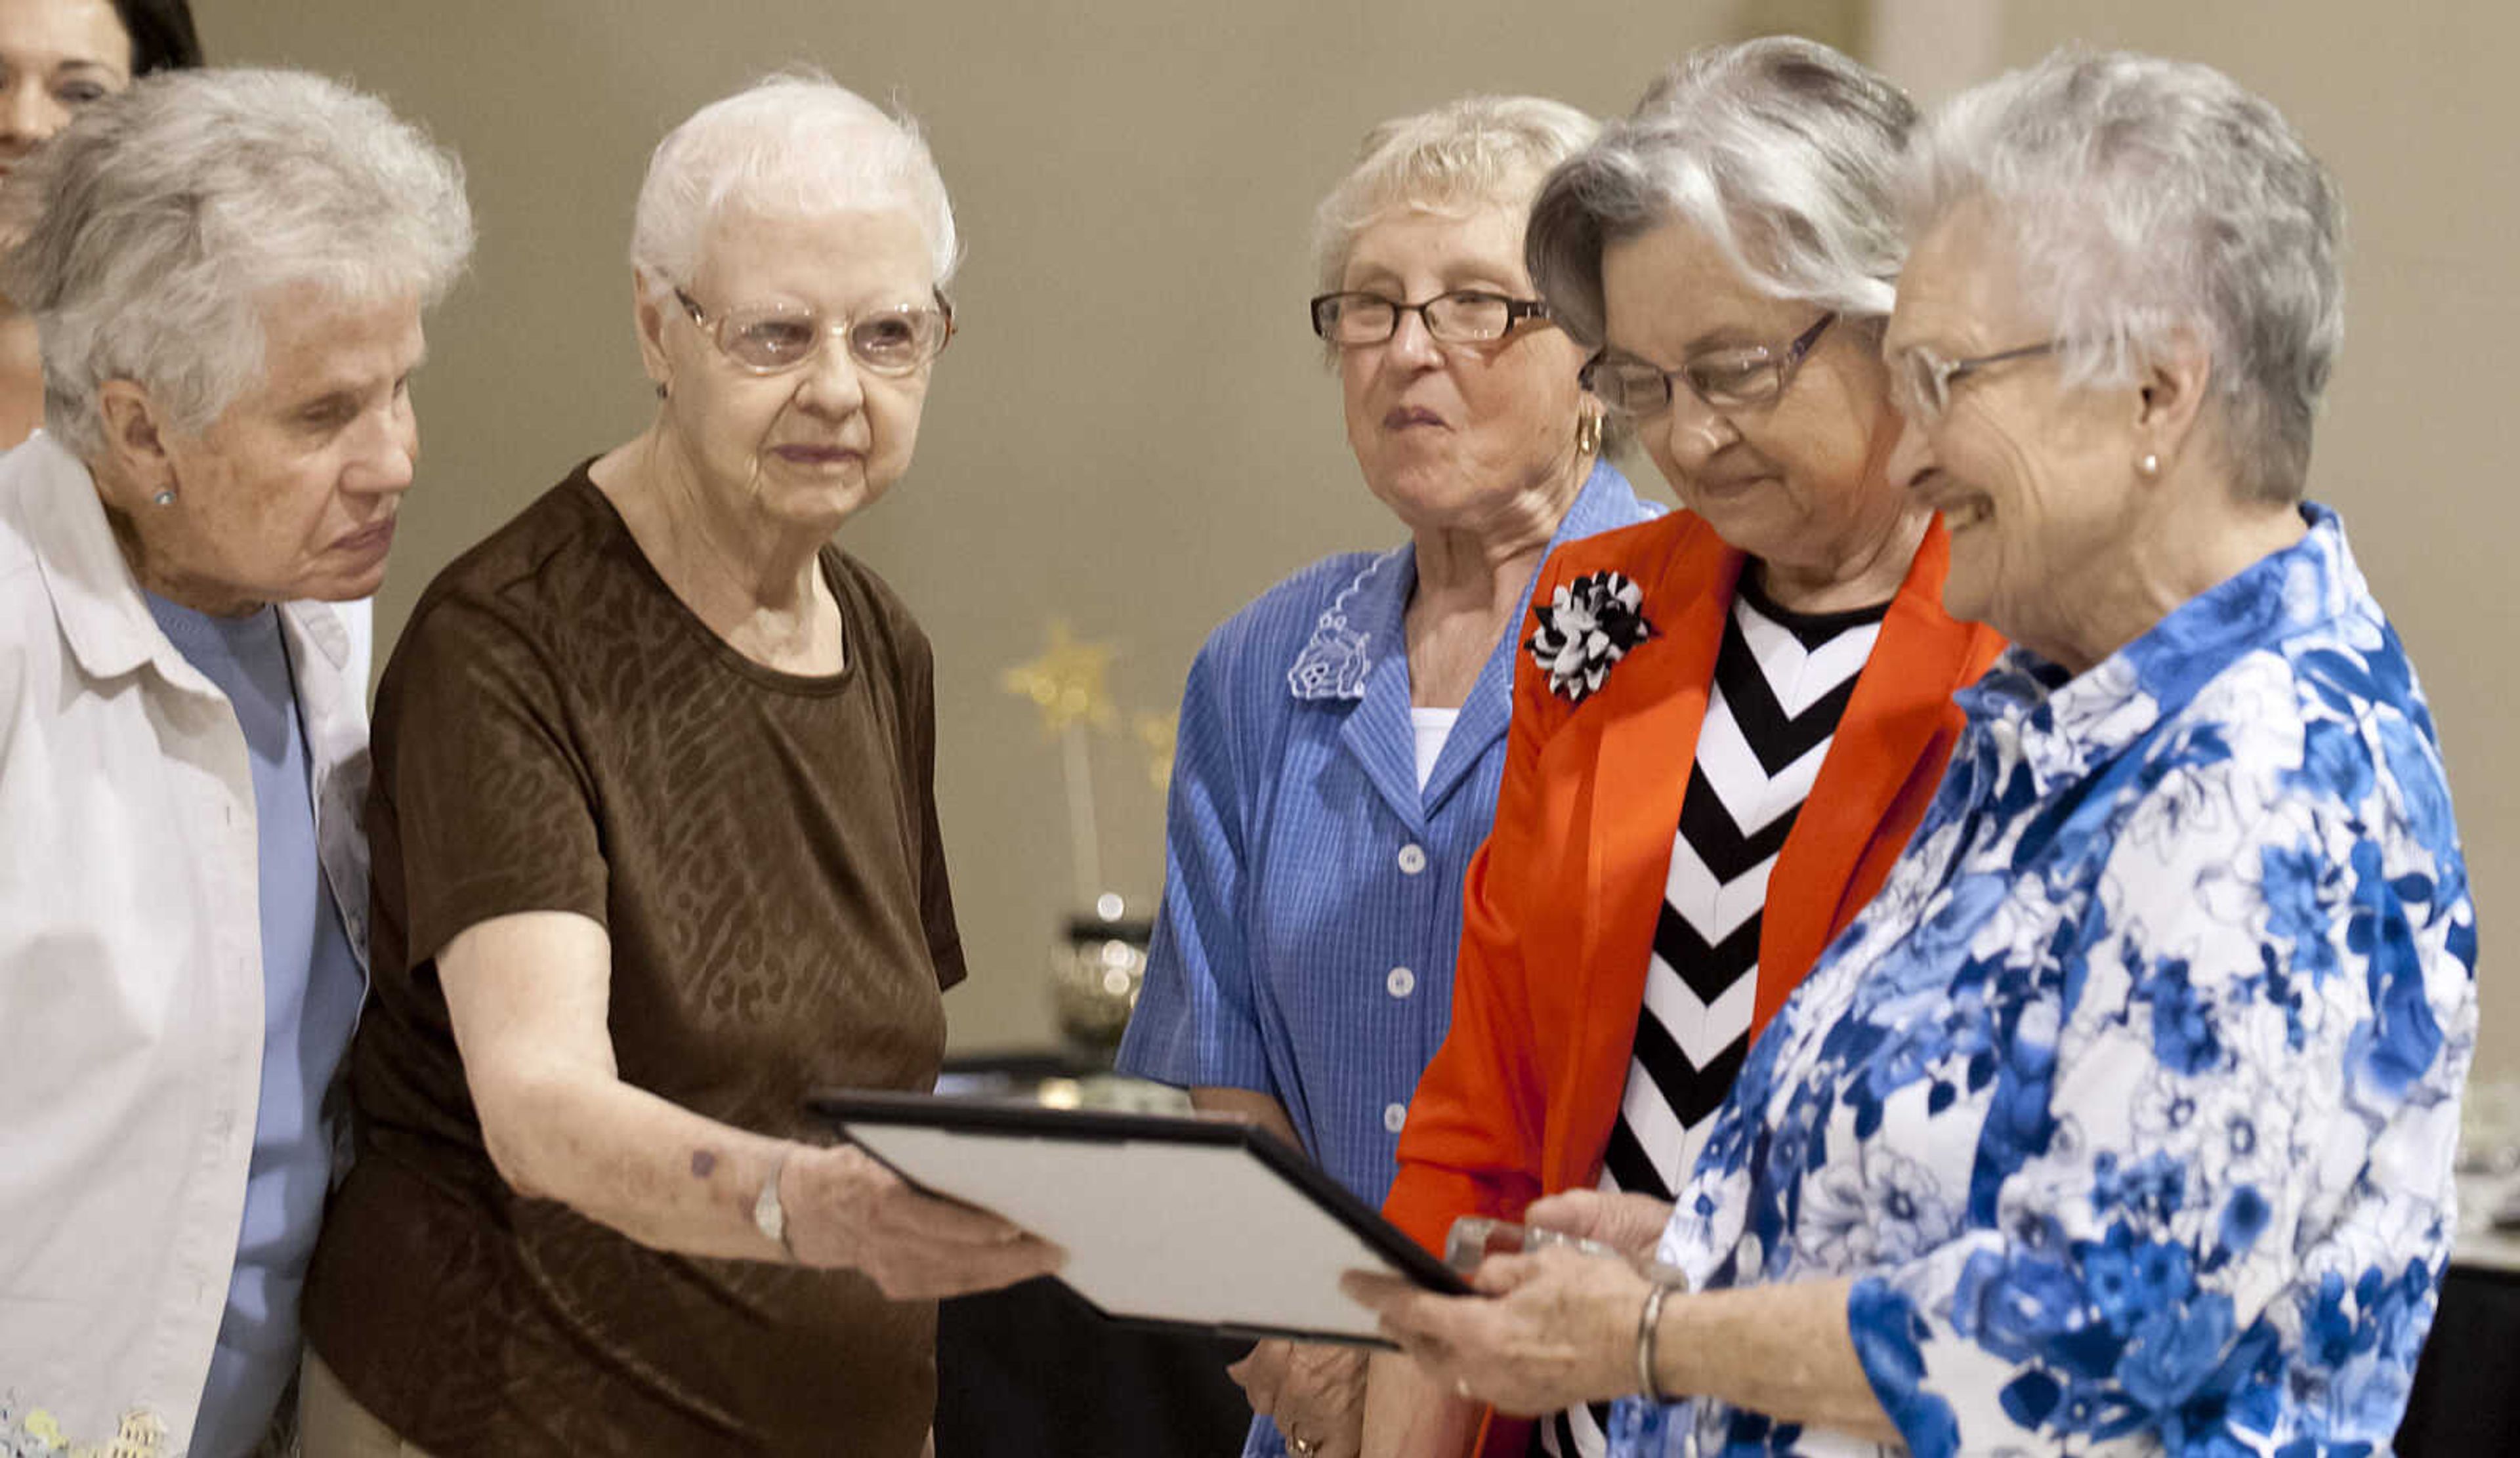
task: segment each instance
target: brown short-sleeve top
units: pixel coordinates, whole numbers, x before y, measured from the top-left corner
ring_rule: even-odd
[[[431,958],[464,928],[506,913],[560,908],[603,922],[612,945],[609,1030],[622,1080],[695,1112],[753,1131],[801,1137],[800,1099],[817,1086],[932,1087],[945,1042],[940,991],[965,975],[932,803],[933,709],[930,648],[904,606],[865,566],[827,547],[821,566],[843,614],[846,668],[830,678],[786,676],[742,658],[674,597],[583,466],[434,580],[416,608],[381,684],[373,740],[374,993],[352,1049],[359,1157],[330,1212],[304,1303],[308,1339],[355,1396],[408,1440],[438,1454],[763,1451],[916,1454],[933,1408],[932,1304],[887,1302],[861,1276],[663,1254],[503,1183],[487,1159]]]

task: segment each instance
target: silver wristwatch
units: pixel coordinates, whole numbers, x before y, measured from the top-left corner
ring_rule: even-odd
[[[766,1237],[779,1245],[792,1262],[796,1258],[788,1236],[786,1215],[779,1192],[779,1184],[787,1163],[787,1156],[783,1154],[762,1185],[753,1205],[752,1217],[756,1228]]]

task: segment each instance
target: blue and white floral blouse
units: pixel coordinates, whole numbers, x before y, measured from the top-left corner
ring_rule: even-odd
[[[1855,1276],[1849,1329],[1874,1392],[1916,1454],[2020,1451],[2306,1454],[2386,1449],[2400,1420],[2453,1232],[2452,1167],[2460,1091],[2475,1040],[2475,917],[2434,728],[2406,654],[2354,564],[2336,515],[2313,505],[2305,537],[2184,605],[2079,678],[2017,648],[1959,699],[1970,720],[1934,805],[1879,895],[1838,941],[1752,1052],[1664,1238],[1661,1255],[1702,1288]],[[1613,1422],[1613,1453],[1863,1451],[1870,1446],[1710,1402],[1664,1410],[1630,1401]]]

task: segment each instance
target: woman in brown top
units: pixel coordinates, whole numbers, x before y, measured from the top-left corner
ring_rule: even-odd
[[[374,738],[375,994],[352,1053],[360,1156],[332,1210],[308,1296],[308,1451],[921,1453],[933,1408],[932,1301],[1047,1272],[1058,1253],[995,1218],[918,1196],[856,1152],[812,1144],[798,1104],[813,1086],[931,1087],[945,1039],[939,993],[965,974],[932,810],[932,681],[928,644],[896,596],[830,539],[908,467],[931,363],[952,331],[941,290],[958,249],[945,191],[916,131],[828,81],[782,78],[705,109],[659,145],[639,203],[633,249],[641,351],[662,403],[645,434],[590,463],[444,572],[424,596],[382,680]]]

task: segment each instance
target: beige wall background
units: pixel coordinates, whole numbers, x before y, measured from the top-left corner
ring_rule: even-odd
[[[2487,68],[2520,49],[2520,10],[2483,3],[2443,7],[2182,0],[2002,6],[1991,0],[1623,3],[1612,0],[1038,4],[789,0],[194,1],[214,60],[320,68],[377,90],[464,155],[483,242],[472,276],[430,324],[431,362],[418,385],[425,460],[378,618],[381,655],[427,578],[587,457],[636,432],[652,405],[633,346],[623,248],[647,151],[679,118],[761,72],[802,61],[923,119],[970,248],[955,291],[965,331],[940,366],[912,476],[843,538],[913,603],[937,645],[941,810],[974,978],[947,1002],[958,1047],[1035,1045],[1052,1037],[1043,973],[1052,937],[1073,902],[1058,750],[999,676],[1041,649],[1053,617],[1118,650],[1110,684],[1124,711],[1171,713],[1192,655],[1211,627],[1270,583],[1326,552],[1393,542],[1397,528],[1364,493],[1341,437],[1336,391],[1302,322],[1309,212],[1372,121],[1473,90],[1539,91],[1599,112],[1623,110],[1659,68],[1696,43],[1790,29],[1879,57],[1924,95],[2076,37],[2207,60],[2276,100],[2339,174],[2354,216],[2349,345],[2319,439],[2316,492],[2347,512],[2364,564],[2419,660],[2446,737],[2494,965],[2506,892],[2520,891],[2520,773],[2498,721],[2520,618],[2504,564],[2520,526],[2497,425],[2520,359],[2520,291],[2506,243],[2520,234],[2519,99]],[[1095,753],[1105,883],[1143,908],[1161,877],[1161,797],[1124,723]],[[2488,1061],[2520,1075],[2520,1008],[2501,1007],[2487,977]]]

